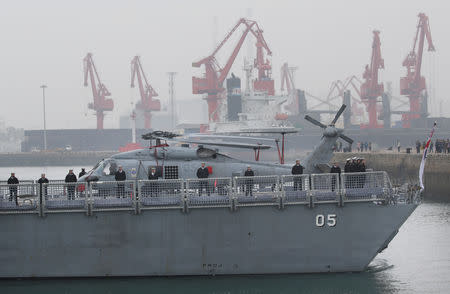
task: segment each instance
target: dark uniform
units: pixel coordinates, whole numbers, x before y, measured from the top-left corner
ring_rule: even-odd
[[[159,178],[156,172],[156,171],[153,173],[149,173],[148,178],[148,180],[152,181],[149,186],[150,190],[150,196],[157,196],[158,194],[158,183],[156,182],[158,179]]]
[[[16,203],[17,206],[18,204],[17,194],[18,188],[16,185],[20,184],[18,178],[12,175],[11,175],[7,182],[8,185],[12,185],[9,188],[10,195],[9,197],[9,201],[11,201],[14,199]]]
[[[117,170],[119,171],[115,172],[115,180],[119,182],[127,180],[126,179],[126,174],[124,170]],[[117,193],[119,198],[121,197],[125,197],[125,185],[122,183],[118,183],[117,186]]]
[[[253,191],[253,179],[246,179],[245,182],[245,195],[248,196],[248,195],[253,196],[252,189]],[[245,177],[253,177],[254,175],[254,174],[253,170],[249,169],[251,170],[246,170],[244,174]]]
[[[347,159],[346,163],[344,167],[344,172],[347,174],[352,172],[352,163],[350,159]],[[345,178],[345,188],[347,188],[347,189],[352,187],[352,182],[351,184],[352,178],[350,175],[346,175]]]
[[[362,159],[358,164],[359,168],[358,166],[359,170],[359,172],[364,173],[366,172],[366,168],[365,164]],[[366,175],[365,174],[361,174],[363,175],[360,175],[360,188],[363,188],[365,184],[366,179]]]
[[[49,181],[46,177],[42,178],[43,177],[39,178],[37,182],[39,183],[40,191],[40,195],[45,196],[43,197],[47,197],[47,186],[44,187],[44,190],[43,188],[43,184],[48,184],[49,182]]]
[[[68,200],[74,200],[75,198],[75,184],[71,184],[77,182],[77,178],[75,174],[73,173],[68,173],[65,178],[65,183],[71,183],[67,185]]]
[[[299,164],[295,164],[292,168],[291,172],[292,174],[293,175],[302,175],[304,167],[303,166]],[[294,177],[293,179],[294,191],[301,190],[302,190],[302,182],[301,177]]]
[[[331,167],[330,172],[331,173],[337,173],[340,181],[341,168],[335,164]],[[332,191],[335,191],[336,183],[336,178],[334,177],[332,177],[331,182],[332,187]]]
[[[205,189],[208,195],[209,196],[210,196],[210,192],[208,182],[207,180],[200,180],[199,183],[199,196],[203,195],[202,194],[203,189]],[[197,171],[197,177],[200,179],[204,179],[209,177],[209,172],[208,168],[204,167],[200,167]]]
[[[79,178],[80,178],[86,174],[86,172],[84,168],[82,168],[81,172],[79,174]]]

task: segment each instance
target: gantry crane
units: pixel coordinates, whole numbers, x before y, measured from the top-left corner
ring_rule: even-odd
[[[257,40],[257,57],[255,61],[255,65],[258,70],[258,79],[254,81],[255,90],[262,90],[267,89],[268,93],[273,93],[273,81],[271,87],[270,78],[271,68],[269,62],[264,62],[263,47],[270,56],[271,52],[266,43],[263,37],[262,32],[257,23],[253,21],[241,18],[224,39],[208,57],[204,58],[199,61],[192,63],[193,67],[205,66],[205,72],[204,77],[192,77],[193,94],[207,94],[207,97],[209,121],[215,122],[219,120],[218,110],[220,95],[224,92],[223,84],[236,58],[243,43],[249,32],[255,36]],[[242,24],[245,28],[238,42],[223,68],[220,67],[215,57],[216,54],[229,39],[232,35]]]
[[[256,49],[257,47],[256,57],[254,61],[254,66],[258,72],[258,78],[253,82],[253,86],[255,91],[260,91],[267,92],[267,94],[271,96],[275,95],[274,81],[271,77],[272,68],[269,60],[264,57],[264,48],[268,55],[273,55],[267,44],[263,36],[263,32],[256,23],[256,30],[252,30],[252,32],[256,38]]]
[[[294,71],[298,68],[296,67],[290,67],[289,68],[288,63],[284,63],[282,67],[281,68],[281,91],[284,91],[285,87],[286,87],[287,94],[289,98],[289,103],[286,107],[290,112],[291,114],[295,115],[299,113],[299,99],[297,90],[295,85],[294,76]]]
[[[381,128],[384,126],[378,123],[378,115],[377,106],[378,98],[382,96],[384,91],[383,83],[378,83],[378,73],[379,69],[384,69],[384,61],[381,55],[381,51],[380,46],[381,44],[379,36],[380,32],[374,29],[373,34],[372,52],[370,65],[366,65],[363,75],[364,82],[361,85],[360,90],[361,96],[361,101],[365,103],[367,110],[369,118],[369,124],[362,124],[360,128],[371,128],[369,129]]]
[[[97,123],[97,129],[103,129],[104,111],[112,111],[114,107],[114,103],[112,99],[104,98],[112,95],[101,81],[94,63],[92,57],[92,53],[88,53],[83,60],[84,66],[84,86],[87,87],[88,85],[88,79],[89,77],[92,90],[94,103],[88,103],[88,108],[96,111]]]
[[[428,47],[428,51],[435,51],[435,50],[432,40],[428,17],[423,13],[418,14],[419,20],[417,27],[412,49],[404,60],[402,65],[407,69],[406,77],[402,77],[400,80],[400,95],[406,95],[409,99],[410,108],[409,113],[402,114],[402,124],[404,128],[410,128],[412,120],[420,118],[423,113],[421,105],[422,102],[426,103],[426,101],[421,101],[421,95],[423,91],[426,91],[426,85],[425,78],[421,74],[421,70],[424,42],[426,36]],[[418,45],[417,54],[416,51],[416,45]]]
[[[139,56],[135,56],[131,62],[131,88],[134,88],[134,83],[136,79],[137,79],[141,100],[137,103],[136,108],[140,109],[144,114],[144,125],[146,129],[151,129],[151,123],[152,111],[160,111],[161,107],[159,99],[152,98],[158,96],[157,92],[153,88],[148,82],[142,67],[141,61]]]

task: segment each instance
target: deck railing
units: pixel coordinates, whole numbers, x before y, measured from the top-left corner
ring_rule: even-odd
[[[9,185],[5,183],[0,183],[0,213],[37,213],[41,215],[60,212],[85,212],[88,216],[97,211],[108,211],[127,210],[139,214],[144,210],[165,209],[180,209],[185,212],[195,208],[220,207],[228,207],[233,211],[245,206],[275,206],[281,208],[287,205],[307,205],[311,207],[326,203],[335,203],[342,206],[347,202],[366,202],[388,203],[393,194],[393,190],[387,172],[373,172],[341,174],[315,174],[222,178],[159,180],[148,180],[108,181],[85,183],[66,183],[62,181],[54,181],[41,185],[32,181],[27,182],[23,181],[18,185]]]

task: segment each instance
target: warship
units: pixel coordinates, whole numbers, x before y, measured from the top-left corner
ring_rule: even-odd
[[[0,184],[0,220],[2,224],[0,244],[0,278],[57,277],[153,276],[266,274],[336,272],[363,272],[376,255],[385,249],[420,202],[419,194],[400,193],[392,186],[386,171],[376,171],[361,173],[329,173],[326,169],[332,155],[332,147],[338,138],[352,142],[334,125],[345,107],[344,105],[328,126],[307,116],[309,121],[323,129],[323,137],[317,146],[302,162],[305,168],[303,175],[291,175],[291,166],[235,159],[205,145],[229,146],[233,144],[208,142],[195,147],[184,145],[180,147],[170,145],[163,139],[175,139],[169,133],[149,134],[158,143],[149,148],[117,154],[100,162],[76,183],[56,181],[40,185],[32,181],[23,181],[18,185]],[[195,178],[195,170],[204,162],[210,176],[202,179]],[[117,182],[112,174],[121,165],[128,180]],[[268,148],[264,145],[240,143],[240,148]],[[148,180],[148,171],[154,167],[159,180]],[[242,176],[248,165],[254,172],[254,177]],[[11,194],[17,194],[18,204],[8,199]]]

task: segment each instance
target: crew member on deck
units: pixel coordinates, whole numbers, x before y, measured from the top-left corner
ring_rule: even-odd
[[[156,168],[152,166],[151,171],[148,176],[148,180],[152,181],[150,184],[150,196],[157,196],[158,194],[158,183],[156,182],[158,179],[159,178],[156,172]]]
[[[79,174],[79,178],[80,178],[86,174],[85,168],[82,168],[80,173]]]
[[[205,179],[209,177],[209,172],[208,168],[205,167],[205,163],[203,162],[202,161],[201,166],[197,171],[197,177],[200,179]],[[209,196],[210,196],[210,192],[208,182],[208,180],[199,180],[199,196],[203,195],[202,194],[203,189],[205,189],[208,195]]]
[[[9,179],[7,180],[7,184],[10,185],[9,188],[10,195],[9,197],[9,201],[15,200],[16,205],[18,205],[17,193],[18,189],[17,185],[19,184],[19,181],[17,177],[15,177],[15,173],[11,173],[11,175]]]
[[[294,175],[293,179],[294,191],[301,190],[302,190],[302,179],[297,175],[302,175],[304,167],[300,164],[300,160],[297,159],[295,165],[293,166],[291,171],[292,175]]]
[[[68,201],[69,200],[74,200],[75,198],[75,184],[72,184],[76,182],[77,182],[77,178],[75,174],[73,173],[73,169],[70,169],[68,174],[67,174],[65,178],[65,182],[68,183],[67,186]]]
[[[253,196],[253,180],[251,177],[255,176],[254,175],[254,173],[249,164],[247,167],[247,169],[244,174],[245,177],[249,177],[251,178],[245,180],[245,195],[248,196],[248,195]]]
[[[40,194],[46,198],[47,196],[47,186],[44,187],[44,190],[43,188],[43,184],[48,184],[49,182],[49,181],[46,177],[45,173],[42,173],[40,178],[38,179],[37,183],[39,183],[40,190]]]
[[[333,165],[330,170],[330,173],[336,173],[338,174],[339,182],[340,180],[341,168],[340,168],[338,163],[336,162],[334,162]],[[332,184],[332,191],[335,191],[336,183],[336,177],[332,177],[331,186]]]
[[[115,180],[118,182],[122,182],[126,180],[126,174],[121,165],[120,164],[117,171],[115,174]],[[125,187],[124,183],[118,183],[117,186],[118,189],[118,193],[117,197],[125,197]]]

